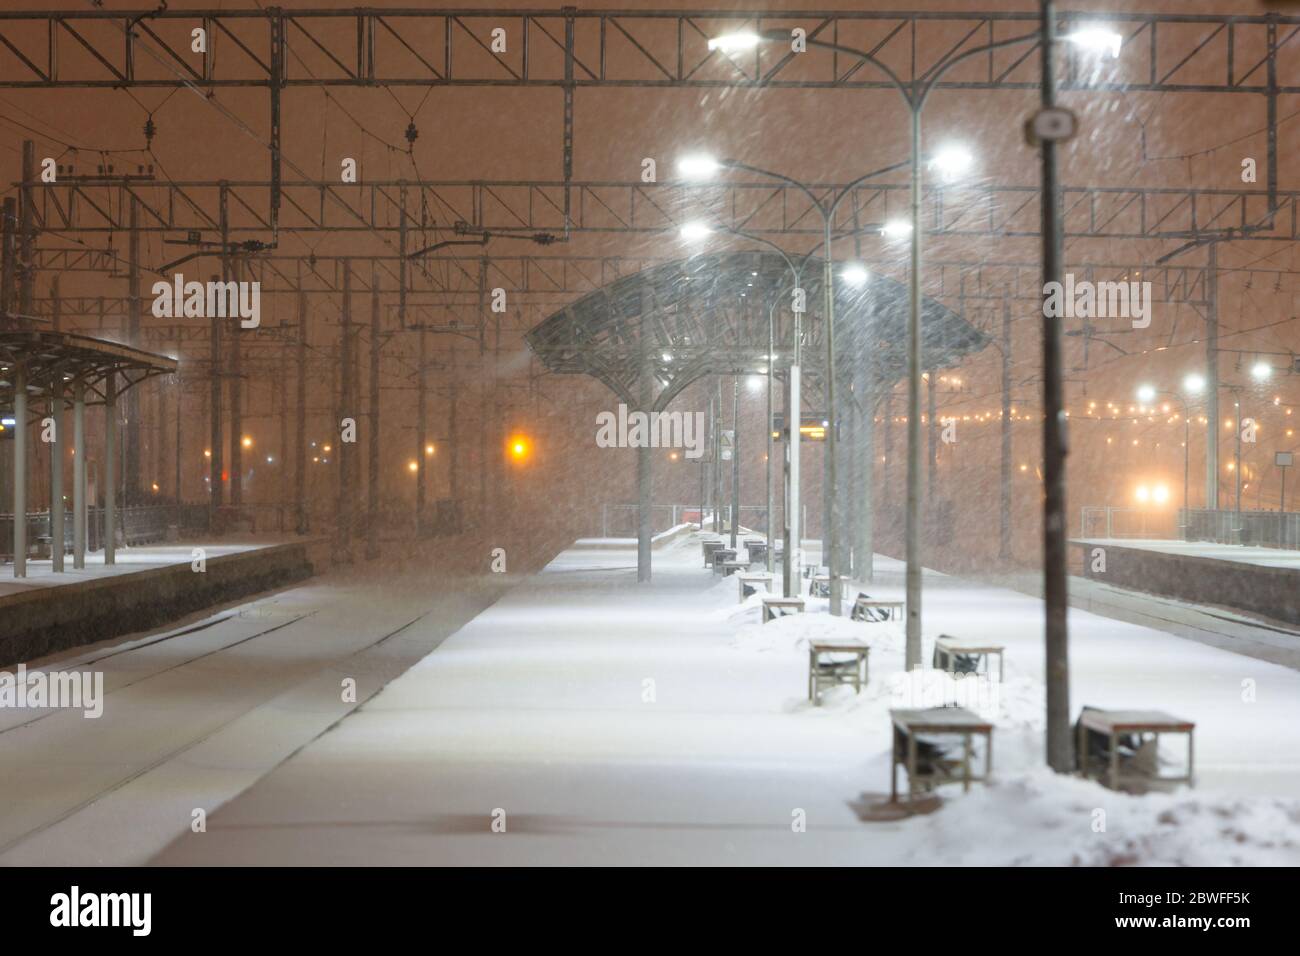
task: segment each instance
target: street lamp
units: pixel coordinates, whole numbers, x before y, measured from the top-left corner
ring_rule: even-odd
[[[921,115],[929,96],[944,75],[953,67],[971,57],[1016,44],[1040,40],[1040,31],[987,43],[944,57],[922,76],[905,83],[888,64],[868,52],[811,36],[804,38],[807,44],[854,56],[873,66],[887,77],[902,97],[911,114],[909,315],[907,340],[908,364],[908,419],[906,541],[906,642],[905,667],[909,670],[921,666],[921,565],[919,551],[919,521],[921,472],[921,305],[920,282],[921,256]],[[838,612],[839,581],[835,571],[831,569],[832,611]],[[786,42],[790,35],[781,29],[763,33],[764,40]],[[948,165],[960,164],[963,158],[955,153],[948,155]],[[833,506],[835,501],[834,476],[830,473],[830,490]],[[1062,542],[1059,564],[1064,567],[1064,546]],[[1063,601],[1059,619],[1064,620]]]
[[[724,53],[738,52],[752,49],[762,42],[763,38],[752,32],[743,31],[724,35],[708,40],[707,46],[710,51],[718,50]]]
[[[1064,37],[1068,41],[1085,51],[1098,55],[1109,53],[1111,58],[1118,59],[1123,41],[1122,35],[1105,26],[1097,25],[1087,25]]]
[[[807,185],[785,175],[731,159],[716,160],[706,156],[691,156],[679,163],[679,170],[693,178],[705,178],[720,169],[740,170],[778,180],[802,191],[823,219],[823,317],[826,348],[826,401],[828,418],[835,423],[834,281],[832,259],[832,227],[839,204],[863,181],[903,167],[904,163],[897,163],[859,176],[844,186],[827,202],[817,197]],[[831,510],[825,523],[825,557],[830,579],[830,614],[842,615],[842,586],[836,542],[836,510],[838,505],[836,474],[837,424],[833,424],[826,430],[826,484]],[[789,426],[793,509],[787,509],[787,524],[791,530],[790,552],[786,556],[786,577],[801,566],[798,509],[797,453],[799,371],[799,317],[796,313],[795,361],[791,365],[789,384],[792,400]],[[782,254],[795,277],[795,289],[799,287],[802,266],[797,270],[788,255],[778,245],[734,229],[723,229],[733,234],[763,242]],[[707,223],[692,220],[681,228],[683,239],[701,239],[714,231]],[[850,267],[844,281],[856,284],[866,281],[866,270],[859,265]]]

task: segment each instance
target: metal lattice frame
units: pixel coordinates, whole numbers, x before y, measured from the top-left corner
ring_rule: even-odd
[[[26,368],[28,393],[31,398],[50,399],[56,383],[81,382],[86,388],[86,405],[105,404],[105,387],[109,374],[118,374],[117,395],[153,377],[176,373],[179,364],[173,359],[79,334],[39,330],[0,331],[0,406],[12,408],[14,400],[13,370],[20,361]],[[38,419],[45,412],[29,401],[33,419]]]
[[[564,374],[588,374],[601,381],[626,403],[635,407],[644,369],[652,373],[657,389],[653,409],[662,410],[687,386],[705,376],[764,373],[768,348],[767,318],[770,304],[779,302],[774,314],[777,365],[782,365],[792,352],[794,329],[788,309],[792,280],[785,258],[773,252],[722,252],[672,261],[623,278],[587,295],[547,318],[526,335],[526,341],[549,371]],[[883,276],[873,275],[858,289],[839,287],[836,300],[836,335],[842,345],[837,356],[845,368],[865,368],[877,388],[888,388],[905,374],[906,287]],[[941,369],[984,347],[989,339],[949,308],[929,298],[924,302],[923,327],[927,364]],[[804,314],[804,355],[810,360],[819,355],[824,326],[820,309],[822,260],[810,257],[804,265],[804,288],[809,311]],[[825,370],[813,361],[804,369],[805,392],[821,397]]]

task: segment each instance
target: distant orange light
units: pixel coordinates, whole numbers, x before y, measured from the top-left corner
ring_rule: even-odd
[[[408,463],[408,470],[412,473],[417,473],[419,470],[419,462],[413,460]]]
[[[507,447],[510,457],[517,462],[522,462],[528,458],[531,452],[531,445],[529,440],[526,436],[520,435],[515,435],[509,439]]]

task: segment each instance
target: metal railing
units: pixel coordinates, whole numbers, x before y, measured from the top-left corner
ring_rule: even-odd
[[[1182,538],[1181,513],[1149,509],[1103,506],[1083,506],[1081,514],[1080,538],[1128,538],[1173,539]]]
[[[1288,549],[1300,549],[1300,512],[1242,511],[1194,509],[1188,513],[1188,540]]]
[[[601,507],[601,537],[636,537],[638,505],[634,504],[605,503]],[[701,510],[699,504],[651,505],[651,526],[654,533],[659,533],[686,522],[699,523]],[[739,518],[741,525],[760,533],[766,534],[767,511],[765,505],[740,505]],[[729,528],[730,508],[723,504],[721,511],[723,526]],[[707,521],[712,519],[712,510],[705,508],[704,515]],[[808,527],[807,523],[807,506],[803,507],[804,528]],[[779,530],[780,513],[779,508],[775,515]]]
[[[169,527],[176,526],[181,533],[207,530],[208,518],[206,505],[183,504],[178,508],[174,505],[135,506],[117,509],[117,524],[121,543],[127,546],[138,546],[167,539]],[[44,557],[53,551],[50,512],[27,514],[27,539],[33,552]],[[87,514],[87,551],[98,551],[102,547],[104,531],[104,508],[89,508]],[[0,513],[0,559],[13,560],[14,515]],[[64,531],[64,551],[71,552],[74,542],[74,525],[70,509],[65,516]]]

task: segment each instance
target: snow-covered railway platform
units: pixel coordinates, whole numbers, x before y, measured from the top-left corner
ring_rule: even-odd
[[[1043,770],[1043,604],[1031,596],[935,574],[925,576],[924,660],[940,633],[1006,646],[1006,681],[978,701],[995,722],[994,782],[965,794],[949,789],[938,811],[901,820],[862,820],[889,790],[890,707],[914,706],[918,695],[951,691],[938,674],[904,680],[901,623],[860,624],[830,617],[815,599],[806,614],[759,625],[758,597],[739,605],[737,584],[704,571],[694,535],[656,551],[654,581],[637,585],[634,549],[572,547],[488,608],[350,716],[209,817],[206,832],[182,835],[154,860],[162,864],[1124,864],[1300,864],[1300,672],[1151,629],[1071,610],[1071,716],[1083,705],[1164,710],[1196,722],[1197,787],[1166,794],[1125,795]],[[860,695],[838,687],[816,709],[806,701],[808,638],[857,634],[872,644],[870,683]],[[869,593],[884,599],[902,595],[902,566],[882,557]]]

